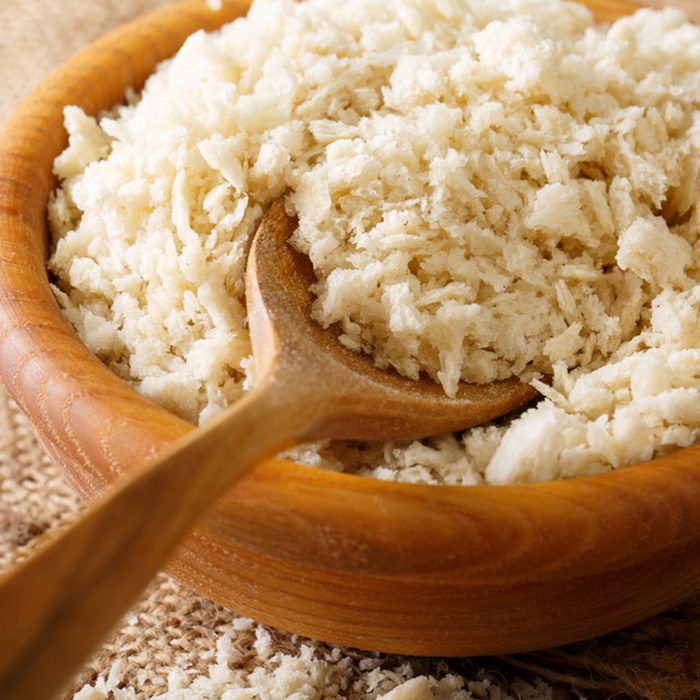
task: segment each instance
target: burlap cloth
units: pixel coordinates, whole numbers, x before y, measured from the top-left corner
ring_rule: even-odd
[[[204,698],[212,685],[231,688],[266,687],[251,695],[229,694],[233,698],[284,698],[299,690],[298,698],[374,698],[413,676],[428,674],[438,679],[454,673],[453,686],[464,684],[468,697],[501,700],[516,698],[542,699],[636,697],[664,700],[700,698],[700,600],[695,599],[667,613],[628,630],[587,643],[539,653],[502,658],[454,659],[411,659],[341,650],[262,628],[186,590],[164,574],[158,578],[112,638],[85,669],[66,698],[82,687],[81,698],[127,697],[148,698],[164,693],[169,686],[186,686],[199,676],[199,689],[177,697]],[[163,0],[0,0],[0,118],[5,118],[19,98],[61,60],[117,24],[167,2]],[[74,517],[80,506],[76,496],[35,441],[27,421],[0,388],[0,571],[31,550],[42,534]],[[295,669],[295,687],[277,682],[281,667]],[[679,0],[676,4],[700,16],[700,0]],[[229,676],[221,680],[222,667],[214,668],[217,651]],[[662,5],[665,0],[647,0],[649,4]]]

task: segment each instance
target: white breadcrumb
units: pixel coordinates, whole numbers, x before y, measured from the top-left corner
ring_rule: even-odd
[[[140,392],[189,420],[202,422],[240,397],[253,384],[243,282],[248,245],[267,204],[289,191],[286,205],[300,217],[293,244],[310,257],[316,272],[314,318],[324,325],[340,323],[343,343],[412,378],[425,371],[452,394],[460,381],[486,382],[514,374],[537,384],[547,398],[515,421],[421,442],[380,445],[325,444],[293,453],[302,461],[402,481],[454,484],[504,483],[590,474],[638,462],[695,441],[700,434],[698,352],[700,178],[700,31],[679,10],[641,11],[610,26],[595,25],[587,8],[558,0],[304,0],[256,0],[248,15],[213,34],[197,33],[150,78],[140,99],[96,121],[75,108],[65,110],[70,145],[54,167],[61,182],[49,205],[55,247],[49,263],[59,303],[88,346]],[[537,383],[542,374],[554,374],[553,385]]]
[[[240,652],[232,642],[235,629],[217,637],[215,661],[209,666],[208,674],[194,675],[191,669],[174,669],[168,674],[166,691],[148,695],[149,700],[344,700],[349,697],[366,700],[553,700],[552,688],[539,679],[529,683],[517,678],[512,686],[515,694],[502,690],[493,677],[482,670],[471,680],[455,674],[446,674],[440,679],[430,676],[415,676],[409,662],[393,668],[385,668],[380,661],[369,657],[355,662],[338,648],[319,653],[310,646],[302,644],[295,655],[279,652],[258,658],[258,665],[251,671],[242,670]],[[145,696],[138,687],[126,687],[122,681],[122,666],[117,661],[106,675],[85,686],[73,695],[73,700],[136,700]],[[251,620],[240,618],[235,621],[235,628],[254,628],[257,637],[269,633]]]

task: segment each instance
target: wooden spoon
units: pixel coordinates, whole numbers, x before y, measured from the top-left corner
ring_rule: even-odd
[[[0,697],[4,700],[44,700],[56,692],[138,596],[205,509],[250,467],[283,449],[304,441],[325,438],[372,440],[424,437],[477,425],[521,407],[536,395],[535,390],[515,379],[482,386],[461,386],[457,398],[448,398],[433,381],[412,381],[376,368],[369,357],[349,351],[338,342],[337,335],[310,321],[312,269],[309,261],[286,244],[297,223],[285,214],[283,202],[276,202],[264,217],[252,245],[247,268],[247,299],[255,360],[256,390],[201,429],[192,432],[150,464],[133,473],[93,505],[86,514],[0,583]]]

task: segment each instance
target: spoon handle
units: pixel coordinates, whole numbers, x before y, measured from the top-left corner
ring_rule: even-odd
[[[45,700],[53,696],[124,614],[171,554],[200,515],[237,478],[259,461],[294,443],[309,422],[309,413],[289,405],[292,399],[269,383],[199,430],[190,433],[151,464],[139,470],[104,495],[78,521],[49,542],[19,568],[0,581],[0,697],[4,700]]]

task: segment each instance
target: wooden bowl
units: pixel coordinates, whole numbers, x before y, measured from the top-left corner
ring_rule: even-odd
[[[313,469],[277,460],[259,466],[215,505],[180,550],[168,569],[184,584],[222,604],[271,625],[330,642],[383,651],[425,655],[479,655],[523,651],[580,640],[633,623],[682,601],[700,588],[700,447],[695,446],[654,462],[602,476],[545,484],[471,488],[401,485]],[[39,437],[72,484],[89,500],[126,472],[193,427],[139,396],[101,364],[79,340],[58,309],[47,284],[45,208],[53,181],[51,163],[67,144],[62,124],[62,106],[76,103],[93,114],[120,101],[127,86],[141,86],[158,61],[172,55],[190,33],[199,28],[211,29],[247,11],[243,0],[227,0],[216,14],[200,0],[188,0],[125,26],[76,56],[41,85],[18,109],[0,134],[0,371],[9,391],[31,420]],[[588,0],[601,19],[609,20],[636,8],[626,1]]]

